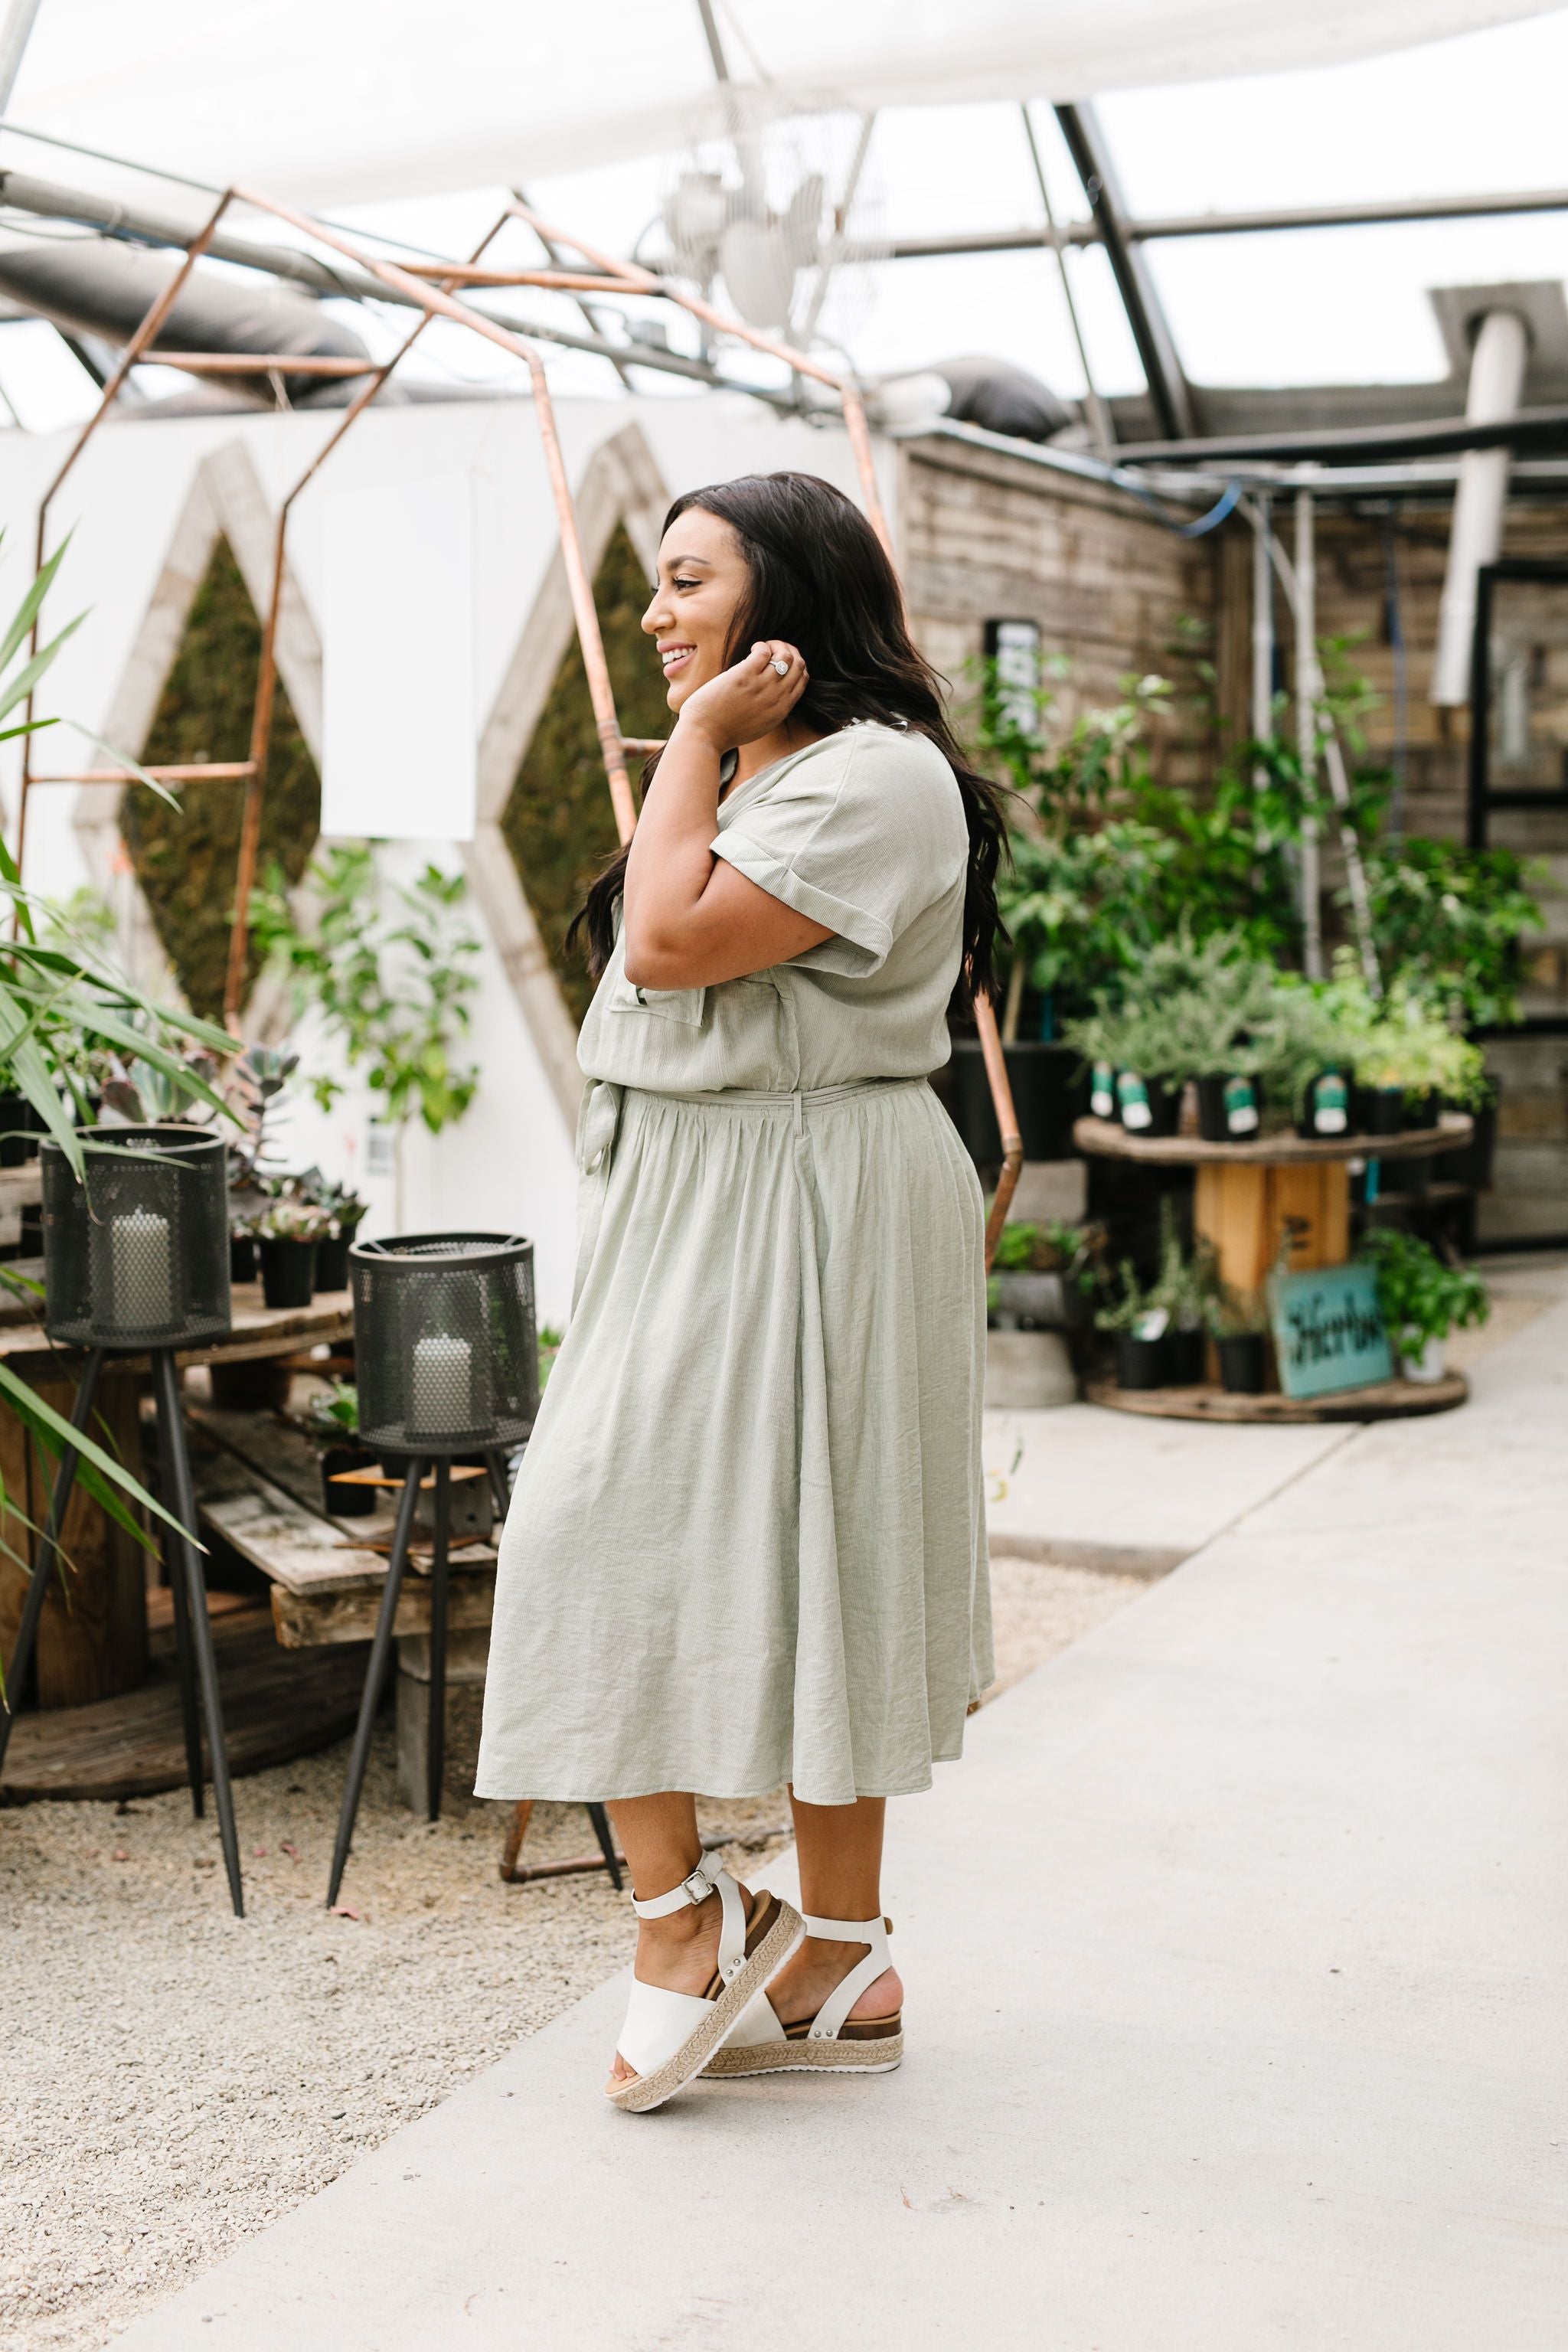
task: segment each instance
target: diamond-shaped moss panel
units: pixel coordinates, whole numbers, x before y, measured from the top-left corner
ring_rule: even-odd
[[[168,957],[193,1011],[216,1019],[222,1013],[245,785],[232,781],[178,787],[179,809],[170,808],[144,788],[128,787],[121,803],[121,831]],[[229,546],[221,538],[191,607],[178,654],[167,678],[141,759],[149,765],[247,760],[261,643],[261,624]],[[320,830],[320,786],[317,772],[279,680],[265,775],[258,872],[279,862],[291,884],[300,880]]]
[[[501,826],[540,932],[574,1018],[582,1021],[594,989],[581,954],[567,957],[564,936],[589,882],[617,848],[617,835],[580,648],[574,635],[517,774]],[[641,632],[640,620],[649,600],[649,582],[623,526],[616,527],[595,582],[595,603],[621,727],[629,737],[663,738],[672,724],[653,641]]]

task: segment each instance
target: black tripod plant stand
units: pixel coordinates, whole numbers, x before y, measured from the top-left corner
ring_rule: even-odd
[[[377,1715],[384,1694],[421,1484],[433,1469],[433,1540],[430,1565],[429,1683],[426,1801],[428,1820],[439,1818],[444,1774],[452,1464],[456,1457],[477,1457],[488,1466],[498,1510],[504,1517],[508,1500],[504,1457],[529,1437],[539,1400],[531,1244],[517,1235],[454,1234],[410,1236],[353,1245],[349,1253],[361,1443],[405,1465],[386,1576],[352,1750],[330,1877],[327,1905],[336,1904],[353,1838]]]
[[[86,1433],[107,1355],[145,1355],[151,1360],[164,1508],[179,1525],[163,1527],[164,1559],[173,1596],[185,1759],[195,1815],[204,1814],[204,1729],[233,1912],[243,1916],[243,1887],[216,1655],[195,1531],[197,1514],[180,1400],[175,1348],[205,1345],[226,1334],[230,1325],[226,1147],[200,1129],[168,1125],[80,1131],[86,1175],[79,1180],[58,1144],[47,1139],[40,1152],[45,1247],[45,1324],[51,1340],[87,1351],[71,1416],[73,1431]],[[82,1456],[68,1441],[63,1446],[7,1675],[13,1706],[32,1664],[45,1600],[60,1555],[60,1535]],[[14,1717],[0,1710],[0,1768]]]

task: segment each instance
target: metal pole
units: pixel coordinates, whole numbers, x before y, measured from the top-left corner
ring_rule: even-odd
[[[1458,707],[1468,699],[1476,604],[1476,584],[1480,567],[1496,562],[1500,549],[1511,461],[1508,446],[1469,450],[1462,459],[1453,508],[1447,572],[1440,603],[1429,696],[1434,706]],[[1529,336],[1523,319],[1515,312],[1496,309],[1482,320],[1475,342],[1467,397],[1466,421],[1483,426],[1507,420],[1517,410],[1529,355]]]
[[[40,0],[12,0],[4,25],[0,29],[0,116],[8,109],[16,82],[40,5]]]
[[[1270,550],[1272,532],[1270,503],[1267,494],[1259,497],[1250,519],[1253,523],[1253,538],[1250,730],[1256,742],[1266,742],[1273,737],[1274,656],[1273,583]],[[1255,770],[1255,782],[1260,779],[1261,772]]]
[[[356,1727],[336,1838],[326,1901],[330,1908],[337,1899],[352,1840],[377,1714],[391,1654],[395,1623],[419,1487],[426,1465],[425,1457],[410,1458],[399,1503],[384,1591]]]
[[[1295,631],[1295,683],[1298,753],[1304,795],[1315,789],[1318,757],[1318,710],[1321,682],[1316,652],[1314,508],[1311,492],[1300,489],[1294,501],[1296,597]],[[1302,927],[1304,971],[1310,979],[1323,977],[1321,897],[1321,863],[1316,816],[1304,810],[1301,821],[1299,885]]]
[[[197,1515],[181,1410],[178,1376],[173,1351],[167,1348],[152,1350],[155,1402],[174,1476],[174,1492],[164,1499],[182,1525],[173,1542],[184,1570],[192,1635],[222,1848],[235,1916],[244,1916],[243,1887],[218,1679],[205,1582],[194,1538]]]
[[[427,1725],[426,1790],[427,1820],[434,1822],[439,1818],[443,1790],[447,1637],[447,1595],[450,1523],[450,1457],[444,1454],[435,1463],[434,1535],[431,1571],[431,1622],[428,1650],[429,1682]]]
[[[1047,222],[1048,240],[1056,256],[1064,298],[1086,387],[1085,405],[1102,457],[1109,459],[1115,438],[1110,410],[1096,388],[1067,266],[1065,241],[1056,221],[1042,157],[1039,150],[1029,105],[1026,100],[1019,110]]]

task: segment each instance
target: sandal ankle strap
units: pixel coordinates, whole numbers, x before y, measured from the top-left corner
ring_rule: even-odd
[[[864,1958],[851,1969],[826,2001],[808,2029],[808,2041],[836,2041],[856,2001],[892,1965],[888,1938],[889,1923],[881,1916],[857,1922],[807,1915],[805,1922],[808,1935],[825,1940],[866,1944],[869,1948]]]
[[[724,1867],[710,1856],[705,1854],[687,1878],[666,1895],[643,1900],[631,1894],[632,1908],[640,1919],[668,1917],[684,1907],[700,1906],[714,1891],[720,1895],[721,1906],[721,1924],[719,1954],[719,1976],[726,1984],[743,1965],[746,1958],[747,1924],[745,1907],[736,1883]]]

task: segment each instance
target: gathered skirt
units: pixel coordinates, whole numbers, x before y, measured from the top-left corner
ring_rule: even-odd
[[[958,1758],[968,1705],[993,1675],[980,1451],[985,1319],[982,1199],[968,1155],[925,1080],[869,1082],[794,1095],[668,1096],[596,1083],[584,1104],[577,1299],[517,1482],[500,1548],[477,1794],[597,1801],[677,1790],[745,1798],[790,1781],[803,1801],[826,1805],[928,1788],[933,1761]]]

